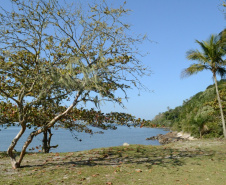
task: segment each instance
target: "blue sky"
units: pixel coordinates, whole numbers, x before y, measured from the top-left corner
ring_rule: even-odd
[[[221,0],[163,0],[143,0],[139,1],[135,0],[127,0],[126,8],[133,10],[126,19],[132,26],[131,31],[137,33],[146,33],[153,42],[154,43],[145,43],[142,49],[151,53],[141,60],[150,67],[153,74],[149,77],[143,78],[142,81],[152,91],[151,93],[142,91],[140,96],[138,96],[138,91],[134,89],[128,93],[130,98],[128,102],[125,102],[126,109],[121,109],[120,107],[108,104],[103,106],[102,110],[106,112],[113,111],[119,111],[126,112],[145,119],[151,119],[160,112],[166,111],[168,106],[171,108],[182,105],[183,101],[189,98],[197,93],[206,89],[206,87],[213,83],[211,72],[205,71],[191,77],[180,79],[181,71],[189,66],[194,61],[188,61],[186,58],[186,52],[191,49],[199,49],[198,45],[195,42],[195,40],[205,40],[209,38],[210,34],[217,34],[225,28],[225,22],[224,15],[222,11]],[[117,2],[125,2],[121,0]]]
[[[195,43],[195,39],[200,40],[205,40],[209,38],[210,34],[217,34],[225,28],[225,22],[224,15],[222,11],[221,0],[147,0],[126,0],[126,8],[133,11],[124,19],[133,26],[131,28],[131,33],[142,34],[147,34],[149,39],[153,41],[152,43],[145,42],[139,50],[151,53],[142,59],[143,63],[151,68],[152,72],[151,76],[142,79],[143,84],[149,88],[152,92],[141,91],[138,97],[139,92],[136,89],[128,91],[129,101],[123,101],[127,109],[123,109],[119,106],[107,103],[101,106],[102,112],[109,112],[113,111],[124,112],[146,119],[152,119],[160,112],[166,111],[167,107],[174,108],[181,105],[184,101],[199,92],[205,90],[208,85],[213,84],[212,75],[210,72],[203,72],[185,79],[180,78],[181,71],[189,66],[193,62],[186,59],[186,52],[190,49],[199,49],[198,45]],[[125,0],[107,0],[115,5],[119,5],[123,4]],[[9,1],[5,2],[4,7],[8,6]],[[71,2],[77,2],[77,0],[68,0]],[[93,0],[85,0],[91,2]]]

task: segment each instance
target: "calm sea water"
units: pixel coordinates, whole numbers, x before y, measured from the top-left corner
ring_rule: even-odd
[[[119,126],[117,130],[110,130],[104,131],[104,134],[95,134],[91,135],[84,133],[75,133],[79,139],[83,141],[75,140],[70,131],[64,129],[52,130],[53,135],[51,145],[60,145],[56,148],[51,150],[51,152],[70,152],[88,150],[96,148],[106,147],[119,146],[126,142],[127,143],[131,144],[154,145],[160,145],[158,141],[145,140],[146,138],[160,134],[164,134],[168,132],[162,129],[152,128],[129,128],[125,126]],[[12,140],[18,132],[20,128],[18,127],[13,127],[6,129],[1,129],[0,134],[0,151],[6,151],[10,144]],[[15,149],[18,151],[20,151],[29,134],[32,130],[28,129],[19,141]],[[41,134],[34,138],[32,143],[29,145],[28,149],[34,147],[38,146],[42,144],[42,134]],[[92,129],[96,132],[101,130],[100,129],[94,128]],[[37,151],[39,150],[34,150]]]

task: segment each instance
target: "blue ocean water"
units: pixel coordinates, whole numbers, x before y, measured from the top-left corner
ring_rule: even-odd
[[[118,130],[107,130],[102,134],[95,134],[91,135],[86,133],[81,133],[73,132],[79,139],[74,139],[73,135],[69,130],[61,129],[56,130],[52,129],[53,136],[52,137],[51,145],[60,145],[56,148],[51,150],[51,152],[71,152],[87,150],[98,148],[106,147],[119,146],[126,142],[130,144],[155,145],[160,145],[158,141],[146,140],[146,138],[160,134],[165,134],[170,131],[165,131],[164,129],[154,128],[138,128],[122,126],[118,126]],[[7,129],[1,129],[0,134],[0,151],[6,151],[10,144],[13,139],[19,131],[21,127],[11,127]],[[27,129],[15,148],[17,151],[21,151],[21,149],[28,136],[32,131],[32,129]],[[41,134],[34,138],[32,142],[29,146],[28,149],[34,148],[42,144],[42,134]],[[94,132],[102,131],[97,128],[93,128]],[[37,151],[41,149],[37,149],[33,151]]]

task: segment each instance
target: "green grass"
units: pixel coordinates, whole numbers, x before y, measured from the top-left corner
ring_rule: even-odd
[[[22,164],[22,168],[15,170],[11,169],[10,161],[5,153],[0,153],[0,184],[58,184],[90,184],[94,185],[111,184],[115,184],[119,185],[126,184],[141,184],[146,185],[150,184],[155,185],[165,184],[170,185],[180,184],[199,185],[224,185],[226,181],[226,140],[212,140],[201,140],[185,142],[180,142],[163,146],[154,146],[132,145],[128,147],[116,147],[97,149],[88,151],[71,153],[52,153],[48,154],[34,153],[26,155]]]

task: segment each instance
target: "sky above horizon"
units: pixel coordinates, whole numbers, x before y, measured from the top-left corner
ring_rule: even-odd
[[[223,11],[222,0],[191,0],[187,1],[183,0],[127,0],[125,8],[132,10],[129,15],[125,18],[126,22],[132,25],[131,29],[131,33],[142,34],[146,34],[152,42],[146,42],[141,46],[140,50],[151,53],[141,59],[145,65],[149,66],[152,72],[151,76],[145,77],[141,79],[142,83],[152,92],[144,91],[139,92],[136,88],[128,91],[129,101],[123,101],[126,108],[124,109],[119,106],[108,103],[102,105],[101,110],[106,113],[109,112],[125,112],[144,119],[152,119],[161,112],[167,111],[167,107],[173,108],[182,105],[183,101],[190,98],[197,93],[206,89],[209,85],[213,84],[212,75],[209,71],[202,72],[196,75],[186,78],[181,78],[181,71],[194,62],[186,60],[186,52],[191,49],[201,49],[195,42],[196,39],[200,41],[208,39],[211,34],[219,34],[225,27],[225,17]],[[119,6],[123,4],[125,0],[107,0],[115,6]],[[1,6],[8,7],[9,0],[8,1]],[[79,0],[83,3],[87,1],[92,2],[92,0]],[[77,2],[77,0],[68,0],[65,2]],[[64,0],[57,0],[60,2]],[[89,106],[85,108],[91,108]]]
[[[198,44],[194,43],[196,39],[200,41],[208,39],[211,34],[217,34],[225,28],[225,18],[221,0],[191,0],[187,1],[183,0],[157,0],[143,0],[138,2],[137,0],[126,0],[126,8],[133,10],[126,19],[128,23],[132,24],[131,31],[148,35],[149,39],[154,42],[146,43],[142,46],[145,51],[148,49],[149,54],[142,59],[145,65],[147,65],[151,68],[152,72],[151,76],[143,78],[142,81],[152,92],[148,92],[142,91],[138,97],[139,92],[135,89],[128,92],[129,100],[128,102],[124,102],[127,109],[125,109],[109,104],[102,106],[102,110],[105,112],[115,111],[126,112],[144,119],[153,119],[158,113],[167,111],[167,107],[174,108],[183,104],[183,100],[188,99],[197,93],[206,89],[209,85],[213,84],[212,74],[208,71],[201,72],[196,75],[186,78],[181,78],[181,71],[194,62],[186,59],[186,52],[191,49],[200,49]],[[116,2],[124,3],[124,0],[121,0]]]

